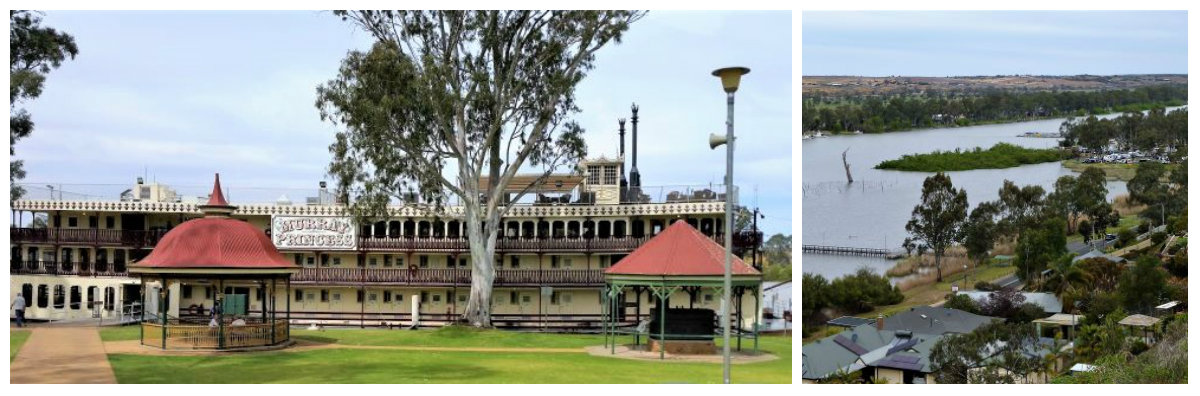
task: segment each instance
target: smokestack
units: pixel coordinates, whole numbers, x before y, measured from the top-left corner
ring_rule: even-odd
[[[620,141],[619,150],[619,155],[623,157],[625,154],[625,127],[626,119],[622,118],[618,118],[619,128],[619,137]]]
[[[877,330],[884,330],[884,318],[882,314],[879,314],[877,317],[876,324]]]
[[[637,145],[638,139],[637,128],[639,119],[638,114],[639,107],[635,103],[631,105],[632,115],[632,165],[630,173],[630,186],[635,188],[640,186],[640,174],[637,165]]]
[[[619,127],[620,147],[619,155],[623,160],[625,153],[625,124],[626,120],[623,118],[618,118]],[[628,185],[624,162],[622,160],[620,172],[620,180],[621,194],[625,194],[624,190]]]

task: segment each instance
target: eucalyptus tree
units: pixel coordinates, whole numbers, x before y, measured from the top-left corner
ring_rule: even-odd
[[[34,127],[30,114],[23,108],[17,108],[18,103],[36,98],[41,95],[47,72],[59,67],[64,60],[73,59],[78,53],[78,48],[72,36],[53,28],[41,25],[41,18],[36,12],[25,10],[10,10],[10,156],[15,156],[15,145],[17,141],[30,135]],[[24,178],[23,160],[10,160],[10,200],[16,200],[24,195],[25,190],[14,182]]]
[[[968,257],[975,261],[977,267],[983,263],[989,257],[989,253],[994,245],[997,238],[998,228],[995,218],[999,210],[998,205],[994,202],[983,202],[975,207],[970,213],[966,222],[963,227],[963,244],[966,249]]]
[[[359,219],[386,217],[389,203],[397,200],[439,214],[450,196],[457,197],[466,229],[470,248],[472,285],[463,320],[477,327],[490,327],[495,248],[502,217],[522,196],[534,190],[554,172],[571,167],[586,154],[581,128],[571,117],[579,111],[574,90],[595,64],[596,52],[610,43],[619,43],[623,33],[645,13],[626,11],[338,11],[334,14],[364,30],[376,40],[367,51],[351,51],[342,62],[338,76],[317,88],[320,116],[341,128],[330,148],[333,157],[329,169],[347,197],[353,189],[350,210]],[[527,185],[510,185],[521,169],[535,169],[537,177]],[[431,205],[416,205],[410,192]]]
[[[910,221],[906,225],[906,230],[911,234],[911,242],[916,243],[919,251],[927,248],[933,252],[938,283],[942,281],[941,261],[947,247],[962,240],[963,234],[962,230],[967,214],[967,196],[965,190],[955,189],[949,177],[940,172],[925,179],[920,203],[914,207]]]

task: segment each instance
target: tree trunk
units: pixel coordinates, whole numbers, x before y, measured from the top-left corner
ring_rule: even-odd
[[[940,264],[943,253],[935,251],[935,266],[937,274],[937,282],[939,283],[943,281],[942,273],[942,269]]]
[[[494,214],[487,217],[486,226],[477,221],[473,221],[476,212],[467,206],[465,220],[467,224],[467,234],[472,264],[471,271],[471,287],[468,302],[462,317],[463,321],[475,327],[492,327],[491,318],[491,309],[493,285],[495,277],[494,256],[496,241],[497,220],[499,216]]]
[[[849,184],[853,183],[853,179],[850,170],[850,166],[847,160],[847,153],[849,149],[848,147],[842,154],[843,163],[845,170],[847,179]]]

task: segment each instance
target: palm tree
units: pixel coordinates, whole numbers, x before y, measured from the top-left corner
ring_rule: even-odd
[[[1051,263],[1052,274],[1044,281],[1043,286],[1044,290],[1052,291],[1056,295],[1060,297],[1070,292],[1077,286],[1083,287],[1086,283],[1086,278],[1084,272],[1082,271],[1071,262],[1071,256],[1068,254]]]

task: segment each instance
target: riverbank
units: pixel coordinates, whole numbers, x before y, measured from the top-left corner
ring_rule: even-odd
[[[1094,167],[1099,168],[1104,171],[1109,180],[1129,181],[1135,176],[1138,164],[1110,163],[1091,163],[1085,164],[1076,159],[1071,159],[1062,161],[1062,166],[1076,172],[1081,172],[1089,167]],[[1179,166],[1178,164],[1167,164],[1166,168],[1169,173]]]
[[[914,154],[907,154],[898,159],[884,161],[875,166],[875,169],[926,172],[936,172],[959,171],[982,169],[1000,169],[1040,163],[1060,161],[1071,155],[1066,151],[1055,148],[1039,149],[1027,148],[1007,143],[997,143],[987,150],[977,147],[972,150],[936,151],[930,153]]]

